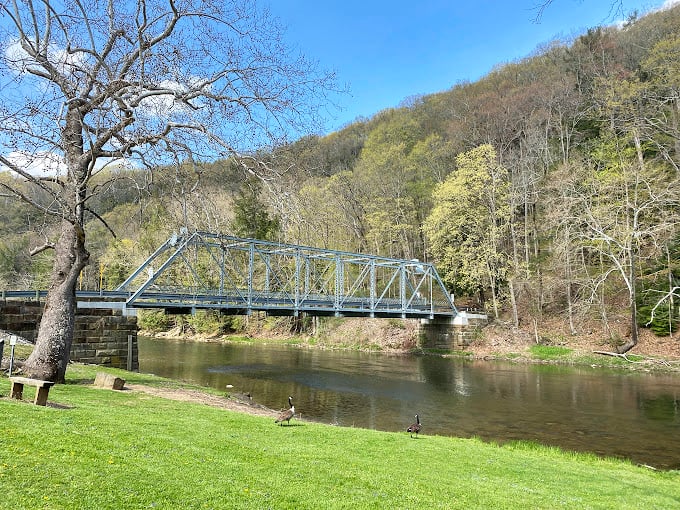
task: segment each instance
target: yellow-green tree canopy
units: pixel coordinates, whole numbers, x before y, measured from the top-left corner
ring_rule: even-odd
[[[424,224],[424,230],[429,241],[430,252],[434,257],[444,279],[454,290],[470,293],[490,289],[495,294],[499,283],[504,279],[507,268],[507,259],[503,247],[510,219],[508,171],[498,164],[495,150],[491,145],[485,144],[457,156],[455,169],[444,182],[438,185],[434,194],[434,208]]]

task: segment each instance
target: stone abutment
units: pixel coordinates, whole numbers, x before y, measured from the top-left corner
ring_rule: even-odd
[[[71,361],[93,364],[131,370],[138,370],[138,366],[137,316],[124,316],[120,310],[96,309],[77,309],[75,328],[70,355]],[[0,329],[20,336],[35,342],[44,304],[38,301],[25,301],[5,300],[0,302]]]
[[[446,351],[455,350],[461,350],[470,345],[482,327],[488,323],[487,316],[482,314],[475,314],[462,311],[455,318],[448,320],[431,320],[425,319],[421,320],[419,327],[420,344],[422,348]]]

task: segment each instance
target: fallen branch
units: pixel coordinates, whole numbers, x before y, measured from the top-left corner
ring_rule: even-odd
[[[44,245],[31,249],[29,253],[31,255],[29,256],[34,256],[44,251],[50,250],[51,249],[55,249],[55,245],[51,243],[45,243]]]
[[[655,363],[663,365],[670,368],[675,364],[680,363],[680,361],[670,361],[665,359],[661,359],[649,358],[639,361],[629,359],[626,353],[619,353],[607,351],[592,351],[596,354],[622,358],[630,363],[645,364],[651,364]]]
[[[629,359],[625,353],[620,353],[605,351],[593,351],[594,353],[609,356],[622,358],[629,362],[634,363],[640,363],[640,362],[632,360]]]

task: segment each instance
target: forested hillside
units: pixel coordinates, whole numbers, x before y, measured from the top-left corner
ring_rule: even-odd
[[[503,65],[475,83],[462,83],[438,94],[412,98],[408,103],[356,122],[328,136],[309,137],[267,153],[253,155],[261,171],[249,172],[246,166],[229,161],[156,169],[151,177],[140,171],[115,169],[100,177],[106,186],[89,204],[94,214],[87,228],[91,261],[82,278],[82,288],[113,287],[175,230],[183,227],[403,258],[434,261],[458,303],[481,306],[513,327],[552,322],[573,335],[594,327],[623,353],[637,343],[637,324],[668,336],[679,324],[680,308],[680,7],[631,20],[623,27],[597,27],[571,41],[555,41],[520,61]],[[44,288],[50,252],[29,257],[29,251],[54,235],[45,217],[7,197],[0,209],[0,287],[5,288]]]

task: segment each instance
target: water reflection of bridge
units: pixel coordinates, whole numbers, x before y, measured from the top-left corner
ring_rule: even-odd
[[[303,312],[315,316],[350,316],[446,319],[456,316],[456,310],[434,266],[417,260],[405,260],[249,239],[204,232],[183,232],[168,239],[114,291],[102,291],[94,293],[78,292],[78,299],[87,298],[89,302],[79,302],[79,307],[98,307],[131,309],[152,308],[164,309],[169,313],[191,313],[200,309],[218,310],[226,314],[248,314],[254,311],[264,311],[272,315],[297,315]]]

